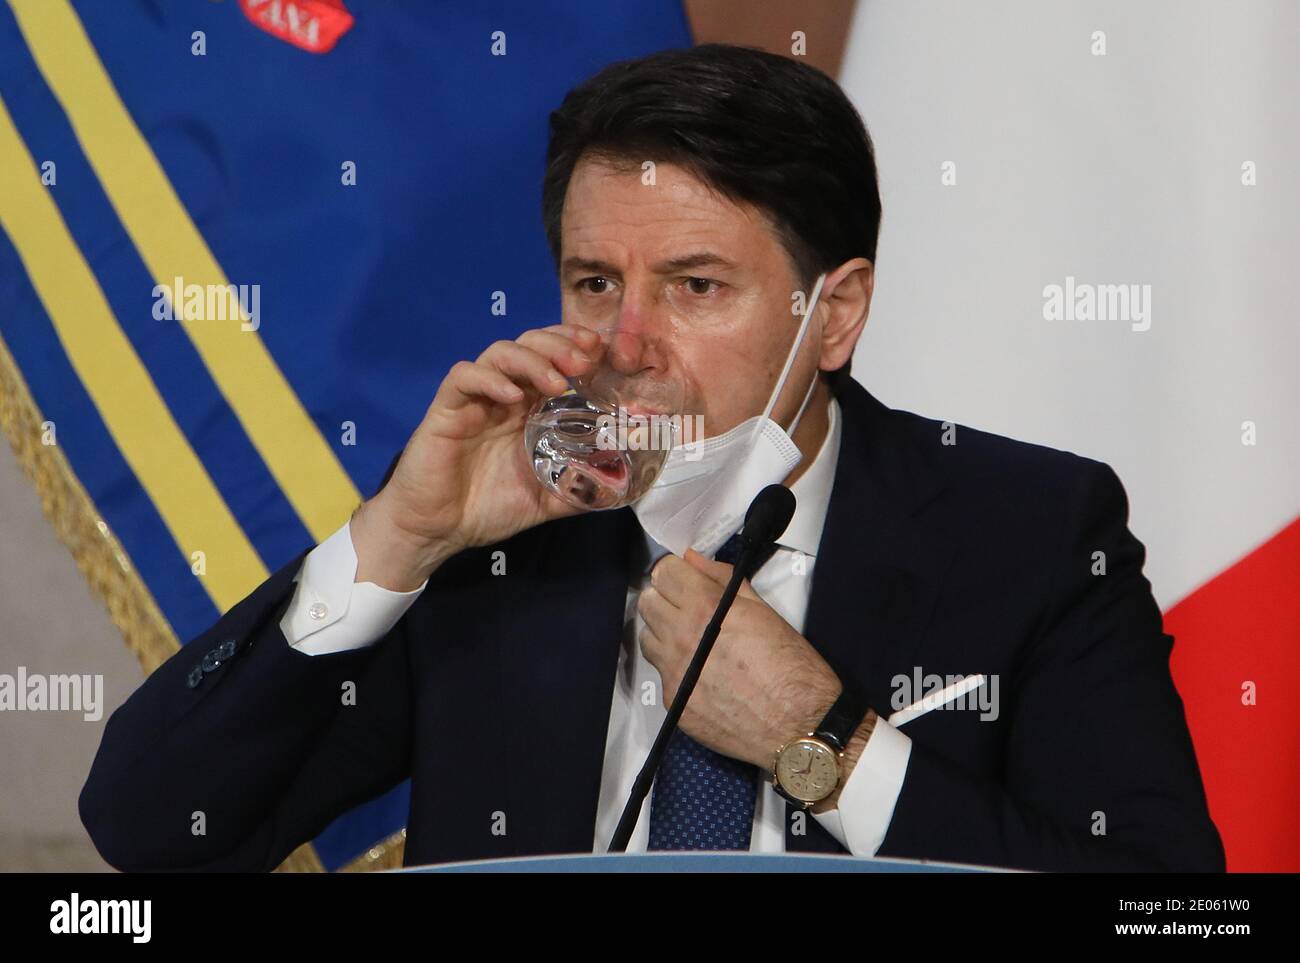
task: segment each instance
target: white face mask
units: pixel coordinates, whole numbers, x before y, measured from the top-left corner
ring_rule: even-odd
[[[801,453],[791,438],[817,383],[814,376],[788,432],[770,418],[800,347],[825,279],[824,273],[818,277],[795,340],[764,412],[747,420],[723,434],[675,447],[668,452],[664,467],[652,487],[631,506],[647,535],[674,554],[683,555],[689,546],[709,558],[741,527],[750,503],[765,486],[783,481],[801,460]]]

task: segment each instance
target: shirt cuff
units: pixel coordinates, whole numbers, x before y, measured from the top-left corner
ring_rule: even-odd
[[[377,641],[389,632],[427,586],[427,580],[416,589],[409,592],[390,591],[374,583],[354,581],[358,564],[348,522],[308,553],[296,578],[297,584],[294,597],[279,624],[289,644],[305,655],[322,655],[362,648]]]
[[[841,791],[837,808],[813,815],[823,827],[854,856],[874,856],[886,836],[905,777],[911,750],[911,738],[878,717],[862,754]]]

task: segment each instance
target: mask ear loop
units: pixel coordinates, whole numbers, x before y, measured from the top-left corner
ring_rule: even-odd
[[[806,392],[803,400],[786,434],[793,438],[798,424],[814,392],[817,381],[817,374],[815,371],[813,378]]]
[[[774,391],[767,404],[762,416],[756,424],[750,439],[751,447],[764,424],[768,421],[799,351],[809,323],[820,296],[826,276],[824,272],[818,276],[808,304],[803,314],[796,338],[788,355]],[[787,434],[793,435],[796,426],[810,398],[816,382],[814,377]]]

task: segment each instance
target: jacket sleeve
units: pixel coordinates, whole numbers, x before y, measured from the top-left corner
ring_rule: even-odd
[[[404,617],[372,647],[334,654],[310,655],[291,648],[278,625],[294,594],[294,580],[308,552],[303,552],[157,669],[110,717],[78,805],[81,819],[102,857],[119,870],[270,871],[344,812],[388,790],[410,775],[411,709],[408,618]],[[400,454],[390,464],[379,487],[390,479]]]
[[[992,781],[914,741],[906,777],[879,856],[924,855],[929,858],[969,864],[1056,871],[1223,871],[1226,865],[1220,837],[1211,819],[1182,704],[1168,668],[1173,639],[1163,632],[1162,617],[1142,570],[1145,550],[1127,528],[1127,500],[1121,483],[1109,466],[1087,461],[1073,504],[1068,508],[1061,557],[1048,562],[1056,566],[1055,588],[1040,631],[1026,650],[1012,679],[1002,681],[1003,711],[1011,711],[1002,777]]]
[[[81,818],[100,854],[118,870],[268,871],[348,809],[394,786],[409,774],[410,710],[406,618],[371,648],[332,655],[306,655],[289,647],[278,621],[292,594],[301,556],[276,573],[205,632],[166,661],[111,715],[79,802]]]

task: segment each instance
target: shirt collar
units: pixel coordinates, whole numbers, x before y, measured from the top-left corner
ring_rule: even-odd
[[[813,556],[817,553],[828,508],[840,449],[841,423],[839,402],[832,396],[828,408],[828,428],[822,444],[812,462],[790,488],[796,499],[795,512],[786,530],[778,541],[779,545]]]

